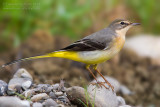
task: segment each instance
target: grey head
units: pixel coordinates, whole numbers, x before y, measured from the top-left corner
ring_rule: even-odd
[[[130,28],[133,26],[140,25],[140,23],[134,23],[128,20],[121,19],[117,19],[113,21],[108,27],[109,28],[113,31],[120,35],[125,35],[126,33],[129,29]]]
[[[140,25],[140,23],[133,23],[130,21],[122,19],[117,19],[113,21],[109,26],[112,30],[120,30],[126,28],[128,28],[129,26],[129,28],[133,26]]]

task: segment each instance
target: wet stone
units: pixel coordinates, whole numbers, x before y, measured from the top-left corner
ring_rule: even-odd
[[[32,82],[33,80],[31,75],[24,69],[19,69],[14,75],[12,79],[9,81],[8,85],[8,89],[7,93],[10,95],[11,95],[15,93],[15,91],[19,93],[20,92],[21,92],[22,87],[24,91],[25,90],[26,90],[30,88],[32,84]]]
[[[53,87],[49,86],[51,87],[47,87],[45,90],[46,93],[48,93],[52,91],[53,89]]]
[[[2,96],[6,94],[8,86],[7,87],[7,83],[1,80],[0,81],[0,96]]]
[[[62,96],[63,94],[63,92],[55,92],[55,95],[58,96]]]
[[[4,96],[2,97],[0,97],[0,107],[13,107],[14,104],[14,107],[30,107],[30,105],[29,101],[25,101],[24,99],[24,101],[19,99],[18,97],[10,97],[6,96],[8,97]]]
[[[46,93],[43,93],[35,95],[31,98],[31,101],[35,102],[39,102],[37,101],[48,99],[49,97]]]
[[[35,94],[35,90],[33,89],[29,90],[25,91],[24,90],[23,95],[28,98],[29,96],[29,98]]]
[[[57,107],[59,105],[52,99],[47,99],[44,103],[45,107]]]
[[[54,92],[50,92],[49,95],[52,99],[57,99],[57,98]]]
[[[48,84],[38,84],[37,87],[38,91],[43,92],[47,92],[45,91],[49,89],[47,88],[51,86]]]
[[[70,104],[70,103],[69,99],[65,96],[59,96],[58,99],[59,100],[65,103],[66,104]]]
[[[58,90],[59,86],[59,84],[57,83],[53,85],[52,86],[54,90]]]
[[[14,74],[13,78],[27,78],[31,80],[33,80],[32,76],[28,73],[26,69],[22,68],[20,70],[19,68],[15,74]]]
[[[40,103],[36,103],[38,102],[32,104],[34,105],[31,107],[42,107],[44,106]]]

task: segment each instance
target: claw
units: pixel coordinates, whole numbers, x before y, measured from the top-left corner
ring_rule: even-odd
[[[93,83],[89,83],[93,85],[98,85],[100,88],[105,87],[106,89],[110,89],[109,88],[105,86],[105,82],[91,82]]]
[[[107,82],[102,82],[96,81],[98,82],[93,82],[89,84],[96,85],[98,85],[101,89],[102,87],[102,86],[106,88],[106,89],[110,89],[108,88],[110,87],[114,93],[114,87],[110,84],[106,83],[110,86],[108,87],[106,87],[105,83]]]

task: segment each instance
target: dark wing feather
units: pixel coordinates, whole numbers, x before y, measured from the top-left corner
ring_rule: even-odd
[[[99,50],[103,50],[104,49],[106,45],[98,42],[93,41],[89,39],[84,39],[77,41],[67,47],[62,49],[62,50],[75,51],[90,51]]]
[[[116,34],[115,33],[112,29],[106,28],[104,29],[103,29],[88,36],[87,36],[80,40],[76,42],[75,42],[67,47],[60,50],[76,51],[89,51],[100,50],[109,49],[112,43],[113,38]]]

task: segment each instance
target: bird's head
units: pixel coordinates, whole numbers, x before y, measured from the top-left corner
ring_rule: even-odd
[[[140,25],[140,23],[133,23],[127,20],[119,19],[117,19],[113,21],[109,26],[109,28],[110,28],[118,34],[123,35],[127,34],[126,33],[129,29],[130,28],[133,26]]]

